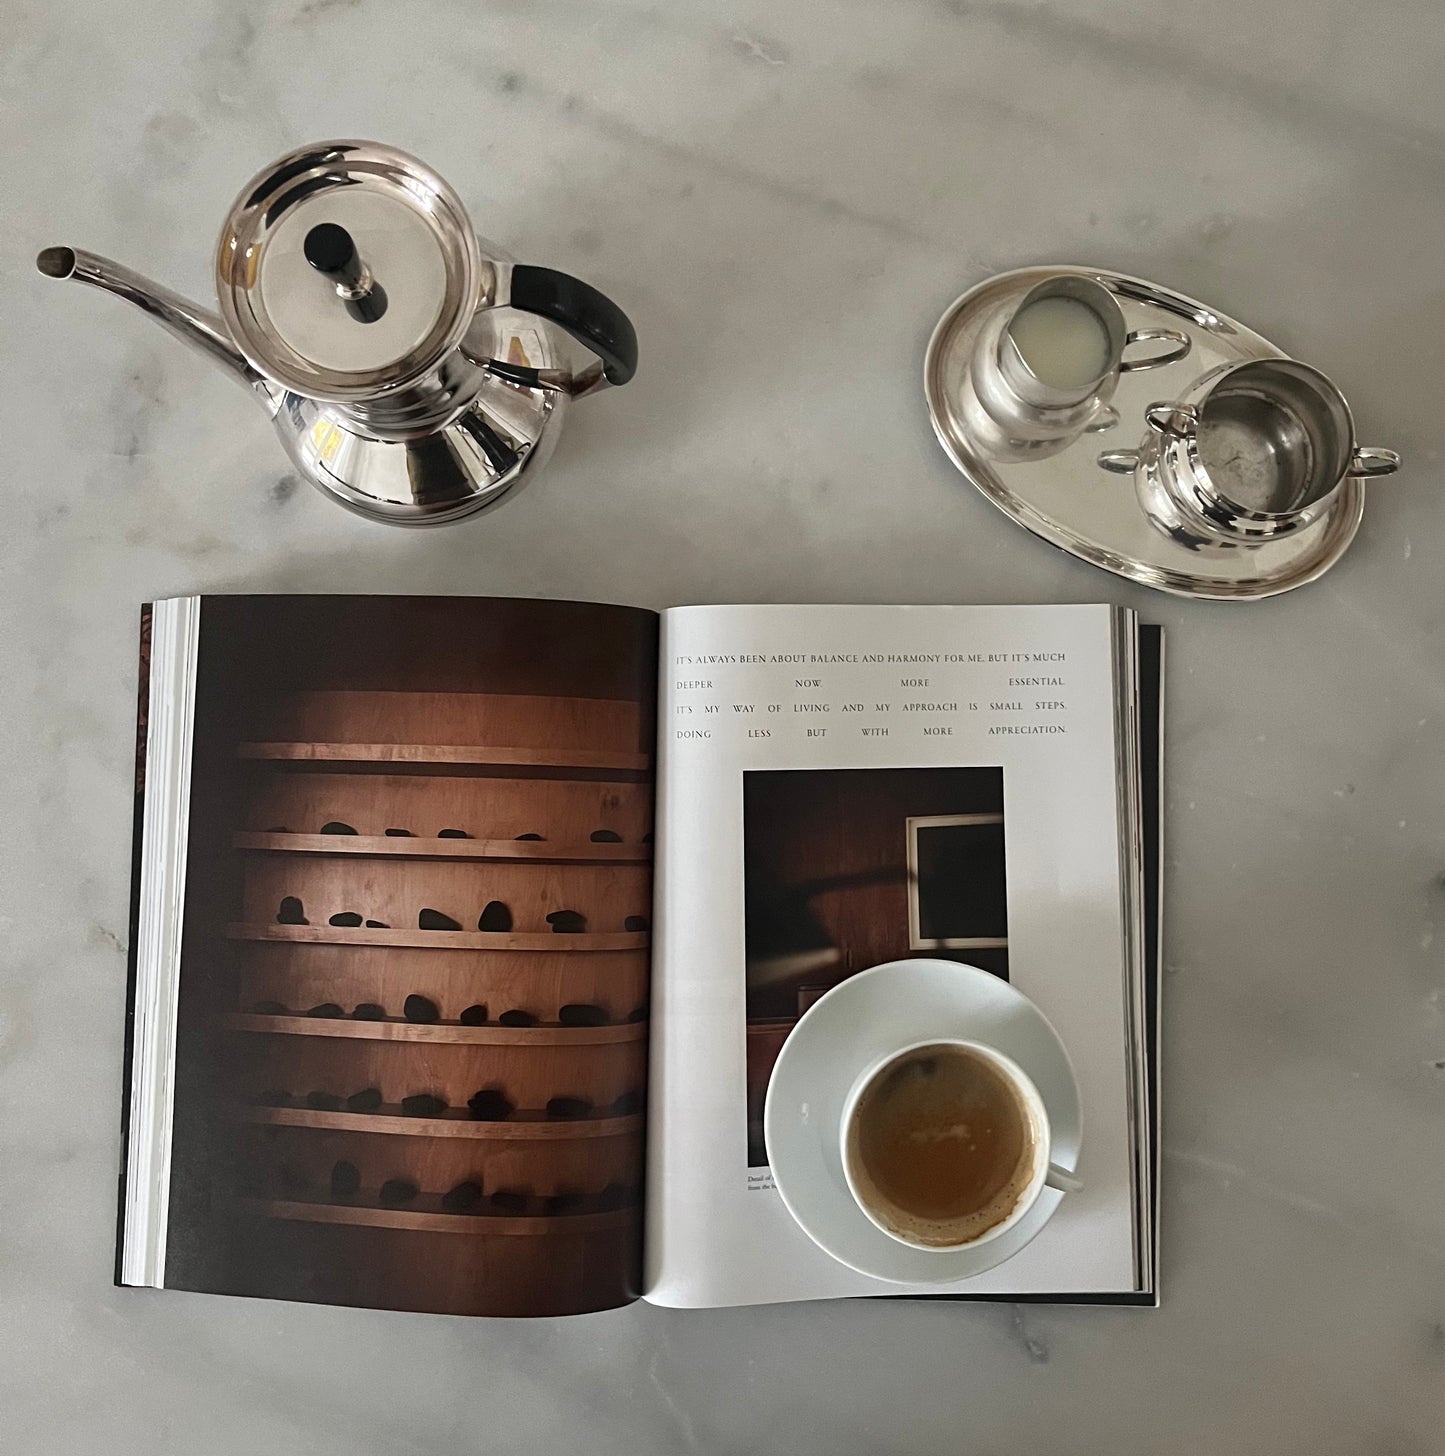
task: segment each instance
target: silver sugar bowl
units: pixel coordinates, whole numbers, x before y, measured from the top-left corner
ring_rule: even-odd
[[[1343,394],[1322,371],[1294,359],[1274,358],[1222,365],[1204,374],[1177,400],[1152,404],[1144,413],[1150,434],[1138,449],[1108,452],[1097,457],[1102,468],[1134,476],[1143,508],[1157,528],[1202,547],[1231,548],[1276,539],[1311,526],[1328,514],[1348,479],[1386,476],[1398,470],[1401,458],[1392,450],[1357,445],[1353,416]]]

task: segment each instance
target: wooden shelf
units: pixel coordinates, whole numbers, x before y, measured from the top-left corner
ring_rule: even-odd
[[[649,947],[648,932],[568,934],[521,932],[439,931],[404,929],[339,928],[326,925],[287,925],[271,923],[232,923],[226,927],[227,939],[258,942],[297,942],[468,950],[574,952],[638,950]]]
[[[516,1111],[507,1121],[473,1121],[466,1108],[454,1108],[435,1118],[407,1117],[393,1104],[373,1113],[316,1110],[308,1107],[274,1107],[243,1105],[236,1109],[236,1120],[247,1123],[393,1135],[521,1141],[604,1138],[640,1134],[644,1125],[642,1114],[571,1121],[548,1118],[542,1111]]]
[[[473,1235],[542,1236],[602,1232],[636,1223],[641,1217],[640,1206],[590,1213],[507,1216],[488,1213],[451,1213],[440,1211],[440,1200],[434,1196],[416,1200],[412,1206],[394,1208],[337,1203],[252,1199],[242,1200],[245,1211],[264,1217],[322,1223]]]
[[[644,772],[651,767],[651,756],[643,753],[602,752],[573,749],[533,749],[462,745],[319,742],[313,741],[255,741],[238,743],[237,756],[247,759],[299,762],[365,764],[422,764],[514,768],[579,769],[594,771]]]
[[[231,1013],[225,1017],[226,1028],[242,1032],[320,1037],[352,1038],[382,1041],[490,1045],[565,1046],[625,1043],[645,1040],[648,1028],[645,1022],[582,1027],[547,1024],[524,1028],[495,1025],[467,1026],[452,1022],[414,1023],[396,1019],[374,1021],[273,1014]]]
[[[616,843],[554,844],[544,841],[483,840],[382,836],[257,832],[239,832],[232,839],[236,849],[316,854],[372,856],[376,857],[499,860],[520,860],[545,863],[646,863],[652,859],[652,845]]]

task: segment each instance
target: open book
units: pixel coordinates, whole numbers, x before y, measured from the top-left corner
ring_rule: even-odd
[[[143,613],[130,1025],[117,1281],[127,1284],[465,1314],[553,1315],[606,1309],[640,1297],[677,1307],[893,1294],[1157,1302],[1159,633],[1113,607],[686,607],[662,613],[584,603],[462,598],[220,596],[159,601]],[[762,1130],[763,1099],[778,1050],[808,1006],[859,970],[912,955],[969,963],[1010,981],[1045,1011],[1069,1049],[1083,1100],[1082,1181],[1032,1243],[992,1271],[950,1285],[907,1287],[854,1273],[810,1242],[773,1187]]]

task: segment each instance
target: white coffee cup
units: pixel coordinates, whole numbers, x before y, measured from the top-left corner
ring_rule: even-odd
[[[896,1241],[927,1252],[950,1252],[981,1246],[1007,1233],[1029,1213],[1046,1186],[1065,1193],[1081,1191],[1083,1184],[1075,1175],[1050,1163],[1051,1138],[1048,1111],[1034,1083],[1016,1062],[983,1042],[937,1037],[913,1043],[874,1060],[856,1079],[844,1103],[839,1132],[841,1162],[850,1193],[864,1215],[884,1233]],[[926,1241],[898,1223],[903,1213],[894,1214],[861,1166],[858,1149],[859,1107],[866,1094],[899,1066],[930,1051],[961,1053],[986,1064],[1002,1079],[1024,1117],[1029,1141],[1029,1166],[1012,1207],[984,1229],[950,1242]]]

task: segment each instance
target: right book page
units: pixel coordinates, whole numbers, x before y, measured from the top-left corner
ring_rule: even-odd
[[[685,607],[664,614],[659,669],[659,803],[649,1145],[646,1298],[688,1307],[908,1292],[995,1295],[1128,1293],[1141,1288],[1140,1186],[1135,1162],[1139,1007],[1130,972],[1140,938],[1134,834],[1120,786],[1133,761],[1132,618],[1104,606],[1014,607]],[[1041,1007],[1061,1035],[1076,1069],[1083,1109],[1082,1193],[1070,1195],[1037,1239],[985,1275],[947,1285],[906,1287],[852,1272],[813,1244],[785,1209],[768,1169],[761,1114],[772,1065],[795,1022],[825,992],[868,966],[913,955],[956,960],[1004,977]]]

